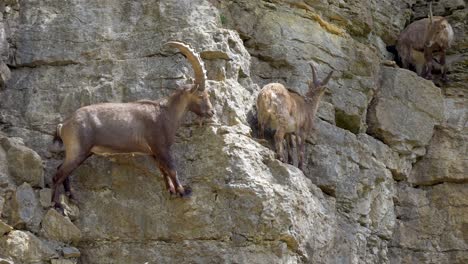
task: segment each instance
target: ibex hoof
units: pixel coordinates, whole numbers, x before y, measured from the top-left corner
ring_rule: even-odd
[[[280,155],[276,154],[276,159],[277,159],[282,162],[284,163],[284,158]]]
[[[186,186],[185,188],[184,186],[184,190],[183,193],[179,193],[180,197],[186,198],[191,197],[192,193],[192,189],[190,187]]]
[[[58,203],[57,203],[54,205],[54,209],[59,213],[64,216],[65,216],[65,211],[63,207]]]
[[[176,194],[175,189],[169,189],[168,191],[170,196],[176,195],[177,193]]]
[[[76,199],[74,195],[70,192],[66,192],[66,196],[67,196],[70,202],[75,203],[76,203]]]

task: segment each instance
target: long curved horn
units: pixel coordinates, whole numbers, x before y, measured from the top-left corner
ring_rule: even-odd
[[[168,45],[179,49],[182,54],[185,55],[188,60],[191,64],[194,71],[195,77],[195,85],[193,90],[197,90],[204,91],[205,87],[206,77],[206,71],[202,60],[199,54],[187,44],[181,42],[175,41],[171,41],[164,44],[164,45]]]
[[[334,71],[332,70],[324,80],[321,85],[323,86],[327,84],[329,81]]]
[[[429,4],[429,14],[428,16],[429,20],[431,26],[433,22],[432,4],[432,0]]]
[[[316,73],[315,68],[311,62],[310,64],[309,64],[312,70],[313,80],[314,85],[317,86],[319,85],[319,82],[318,82]]]

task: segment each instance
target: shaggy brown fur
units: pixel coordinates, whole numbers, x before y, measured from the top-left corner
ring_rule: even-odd
[[[257,97],[257,113],[260,137],[264,138],[264,129],[268,128],[276,130],[274,138],[276,151],[278,158],[284,162],[284,156],[283,143],[285,136],[287,140],[288,158],[288,162],[292,164],[292,133],[296,136],[298,167],[303,170],[303,163],[305,147],[305,140],[314,129],[314,120],[318,107],[320,101],[326,89],[326,85],[330,79],[333,72],[330,72],[323,82],[318,81],[313,64],[310,64],[313,75],[313,81],[308,81],[309,90],[304,97],[297,93],[287,89],[282,84],[276,83],[271,83],[264,86]]]

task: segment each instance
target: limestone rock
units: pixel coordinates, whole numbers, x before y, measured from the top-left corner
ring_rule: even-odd
[[[225,13],[237,12],[231,16],[232,22],[247,40],[245,44],[252,56],[252,70],[251,77],[260,87],[271,82],[280,82],[304,95],[308,87],[306,81],[312,78],[309,63],[315,62],[319,76],[325,76],[332,68],[336,72],[327,86],[333,92],[324,99],[333,103],[335,110],[336,124],[355,133],[363,132],[366,128],[365,121],[367,107],[372,96],[376,78],[379,70],[375,63],[379,60],[377,54],[371,51],[368,46],[357,43],[344,36],[324,30],[325,23],[320,23],[313,17],[320,17],[314,8],[302,15],[297,15],[280,4],[272,5],[276,8],[270,8],[262,3],[242,1],[226,5]],[[246,5],[260,15],[253,16],[246,10]],[[353,49],[347,48],[353,45]]]
[[[0,238],[0,251],[2,254],[10,256],[18,261],[18,263],[29,263],[44,262],[57,257],[57,253],[45,243],[38,238],[33,234],[27,231],[14,230],[7,235]]]
[[[67,218],[63,216],[54,209],[49,209],[42,221],[42,231],[45,237],[56,240],[68,243],[75,243],[75,244],[79,242],[81,238],[81,231]]]
[[[174,39],[190,43],[201,55],[207,70],[207,87],[217,114],[210,123],[202,127],[194,126],[194,114],[189,114],[178,131],[172,150],[180,180],[193,189],[193,197],[180,199],[168,195],[160,172],[150,157],[125,155],[111,158],[92,156],[71,174],[71,183],[79,202],[80,213],[68,214],[82,231],[79,260],[66,259],[60,256],[36,262],[51,263],[175,263],[182,262],[207,263],[343,263],[364,264],[430,263],[453,264],[468,263],[466,241],[466,184],[460,173],[466,117],[466,60],[451,66],[448,83],[441,90],[446,98],[444,102],[437,87],[405,70],[381,68],[382,60],[392,60],[394,56],[385,50],[394,45],[397,35],[412,18],[427,13],[426,1],[408,0],[291,0],[257,1],[246,0],[140,1],[117,0],[99,1],[27,1],[7,0],[0,3],[0,60],[9,66],[11,77],[0,91],[0,134],[24,138],[24,144],[10,138],[0,147],[0,196],[6,199],[4,214],[8,219],[17,181],[9,172],[6,153],[13,147],[26,145],[40,155],[45,163],[44,183],[49,186],[63,155],[46,152],[56,125],[80,107],[96,103],[157,99],[172,93],[178,84],[190,82],[193,72],[187,60],[177,52],[162,47],[165,41]],[[248,124],[255,119],[255,97],[263,84],[274,81],[281,82],[304,95],[312,61],[316,65],[319,77],[335,70],[329,85],[331,93],[324,96],[317,117],[317,134],[308,140],[306,168],[303,172],[274,158],[274,152],[253,140],[256,128]],[[434,14],[447,16],[455,31],[455,40],[449,54],[467,53],[466,3],[462,0],[441,0],[434,3]],[[61,250],[64,246],[63,237],[76,230],[69,220],[52,212],[43,219],[42,240]],[[429,172],[420,167],[433,163],[448,167]],[[19,263],[28,262],[12,258],[1,243],[0,255]]]
[[[79,216],[79,211],[80,213],[78,206],[70,201],[65,195],[60,195],[60,202],[63,207],[66,216],[72,221],[76,220]]]
[[[49,208],[51,205],[52,207],[52,200],[51,202],[52,196],[52,189],[48,188],[44,188],[39,191],[39,199],[40,203],[43,208]]]
[[[3,88],[6,82],[7,81],[11,78],[11,74],[10,70],[6,64],[0,60],[0,89]]]
[[[73,247],[64,247],[62,250],[63,256],[66,258],[79,258],[81,254],[79,250],[77,248]]]
[[[436,130],[426,155],[416,163],[408,180],[410,182],[417,185],[430,185],[442,182],[468,182],[468,169],[466,157],[468,146],[468,133],[461,132],[457,134],[454,130],[441,128]]]
[[[23,145],[17,144],[11,144],[7,149],[8,166],[10,174],[12,175],[18,185],[22,184],[23,182],[27,182],[34,187],[44,187],[44,169],[41,157],[37,153]],[[4,146],[9,143],[5,143]]]
[[[11,210],[10,223],[16,228],[28,228],[29,230],[37,232],[40,224],[42,215],[42,211],[40,207],[39,202],[34,191],[28,183],[24,183],[17,188],[13,196]]]
[[[1,195],[0,197],[0,216],[2,214],[5,202],[5,200]]]
[[[51,264],[76,264],[77,262],[76,260],[66,259],[52,259],[51,262]]]
[[[432,82],[422,79],[415,74],[407,70],[384,67],[382,68],[381,87],[376,96],[369,111],[369,132],[377,137],[397,151],[402,154],[410,154],[418,148],[426,146],[429,142],[433,134],[434,126],[441,123],[444,117],[444,105],[440,89],[435,86]],[[417,156],[425,153],[412,153]]]
[[[18,137],[8,137],[2,136],[0,139],[0,144],[6,152],[7,151],[13,147],[23,146],[24,145],[24,141],[22,138]]]
[[[446,183],[437,185],[432,188],[422,188],[418,189],[412,188],[402,182],[398,187],[399,192],[396,210],[397,214],[397,223],[392,241],[391,258],[400,263],[427,263],[429,258],[437,261],[440,263],[463,263],[462,259],[466,259],[466,251],[468,248],[468,244],[465,238],[468,212],[468,188],[462,184]]]
[[[0,236],[2,236],[6,233],[11,232],[9,231],[13,230],[13,228],[7,224],[5,223],[0,219]]]
[[[398,155],[387,146],[375,147],[376,143],[364,135],[357,136],[350,132],[336,127],[324,122],[318,122],[316,139],[313,144],[308,146],[305,174],[326,193],[336,198],[336,205],[339,209],[337,214],[346,219],[353,219],[361,224],[362,228],[353,228],[346,221],[340,224],[347,227],[349,234],[346,234],[346,239],[350,245],[355,245],[359,239],[365,240],[372,239],[376,244],[385,243],[377,238],[371,238],[371,233],[390,239],[395,223],[393,205],[393,198],[395,194],[392,173],[389,167],[398,167]],[[348,256],[348,252],[338,250],[334,254],[338,258]],[[384,164],[381,160],[387,160]],[[337,236],[341,235],[342,230]]]
[[[0,264],[14,264],[14,262],[10,259],[6,259],[2,257],[0,257]]]

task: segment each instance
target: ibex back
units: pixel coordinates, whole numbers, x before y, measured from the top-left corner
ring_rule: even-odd
[[[190,194],[190,189],[185,189],[179,182],[173,157],[171,153],[171,146],[174,142],[176,131],[180,124],[182,118],[188,110],[202,117],[211,117],[215,114],[205,87],[205,70],[201,58],[186,44],[179,42],[167,42],[168,45],[178,48],[188,59],[194,69],[195,79],[194,84],[183,85],[180,89],[170,96],[156,101],[147,100],[128,103],[107,103],[91,105],[78,109],[62,124],[58,125],[54,142],[62,141],[65,148],[65,160],[59,167],[53,179],[53,195],[52,199],[56,208],[60,208],[58,187],[63,184],[67,195],[72,198],[68,176],[83,162],[93,154],[139,153],[152,156],[164,177],[166,187],[171,194],[177,194],[184,196]]]

